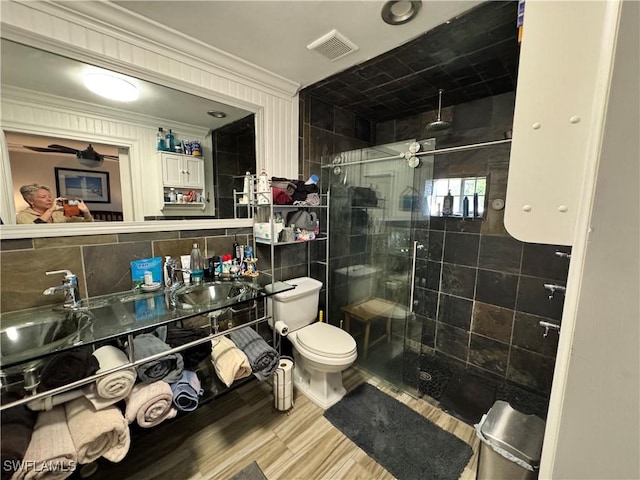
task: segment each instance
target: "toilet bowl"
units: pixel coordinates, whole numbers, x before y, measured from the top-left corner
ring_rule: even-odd
[[[357,357],[356,343],[352,336],[343,330],[327,323],[316,322],[319,294],[322,283],[306,276],[285,281],[296,286],[296,289],[271,296],[268,303],[269,324],[273,326],[274,318],[285,323],[289,330],[288,339],[293,346],[294,365],[293,382],[295,387],[320,407],[325,409],[336,403],[345,395],[346,391],[342,384],[342,372],[353,364]]]
[[[351,366],[357,358],[356,342],[351,335],[339,328],[326,323],[314,323],[288,335],[288,339],[292,342],[295,365],[293,378],[294,384],[299,390],[322,408],[326,409],[341,399],[347,393],[342,383],[342,372]]]

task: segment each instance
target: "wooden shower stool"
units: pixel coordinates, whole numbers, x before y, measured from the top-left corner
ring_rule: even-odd
[[[364,348],[363,359],[367,359],[368,350],[369,346],[373,346],[386,338],[387,342],[391,342],[391,323],[397,304],[380,298],[374,297],[359,303],[348,305],[341,308],[345,313],[345,330],[350,333],[350,324],[352,318],[365,324],[364,335]],[[382,336],[370,343],[370,328],[372,320],[381,317],[386,318],[386,335]]]

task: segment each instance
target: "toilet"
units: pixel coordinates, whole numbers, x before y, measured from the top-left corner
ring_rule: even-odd
[[[268,301],[269,324],[273,327],[273,317],[285,323],[289,330],[287,338],[292,343],[295,366],[293,376],[294,386],[306,396],[325,410],[336,403],[345,395],[346,391],[342,383],[342,372],[352,365],[357,357],[356,342],[350,334],[335,326],[325,323],[316,322],[321,281],[306,277],[285,280],[287,284],[296,285],[296,289],[274,295]]]

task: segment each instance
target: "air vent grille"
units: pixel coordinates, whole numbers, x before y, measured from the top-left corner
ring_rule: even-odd
[[[320,38],[306,46],[309,50],[313,50],[321,54],[325,57],[332,61],[339,59],[359,49],[357,45],[338,32],[334,29]]]

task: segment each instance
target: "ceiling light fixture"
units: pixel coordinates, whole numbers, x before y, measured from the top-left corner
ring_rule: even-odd
[[[421,0],[414,1],[404,0],[391,0],[386,2],[383,6],[381,14],[382,18],[387,24],[394,25],[402,25],[412,20],[418,13],[421,7]]]
[[[111,74],[103,73],[87,73],[84,77],[84,84],[89,90],[101,96],[116,101],[125,102],[136,101],[139,97],[139,93],[137,87],[130,82],[120,77]]]
[[[221,111],[215,111],[211,110],[207,112],[207,114],[215,118],[220,118],[218,119],[225,118],[227,114]]]

